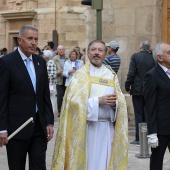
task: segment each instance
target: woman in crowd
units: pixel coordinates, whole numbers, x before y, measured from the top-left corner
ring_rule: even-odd
[[[70,59],[65,62],[64,67],[63,76],[65,76],[66,77],[65,86],[68,86],[69,81],[70,83],[71,78],[76,71],[83,66],[83,62],[84,61],[80,60],[77,59],[79,55],[77,51],[75,50],[77,49],[72,49],[71,51],[70,49],[69,57]]]

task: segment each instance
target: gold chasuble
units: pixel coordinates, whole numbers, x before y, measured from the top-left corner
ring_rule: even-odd
[[[100,84],[106,86],[110,86],[114,87],[118,102],[118,109],[115,126],[113,146],[112,147],[112,152],[110,157],[110,161],[108,170],[127,170],[128,148],[128,127],[127,110],[124,96],[120,89],[118,80],[116,75],[113,71],[114,76],[114,80],[108,79],[101,77],[95,77],[90,75],[90,64],[89,62],[76,72],[72,78],[66,90],[65,95],[63,101],[60,119],[56,140],[53,157],[52,166],[51,170],[87,170],[86,147],[86,134],[87,122],[86,118],[87,114],[87,105],[90,91],[92,83]]]

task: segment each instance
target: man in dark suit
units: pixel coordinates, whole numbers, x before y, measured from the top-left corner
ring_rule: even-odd
[[[146,120],[144,112],[144,105],[143,86],[143,81],[145,73],[151,69],[155,66],[155,62],[152,56],[149,51],[150,49],[150,43],[147,41],[142,41],[140,45],[140,52],[133,54],[131,58],[129,69],[127,76],[127,79],[125,83],[125,90],[132,95],[132,100],[134,109],[135,121],[136,131],[135,140],[131,142],[130,143],[130,144],[139,145],[139,123],[146,122]]]
[[[24,170],[25,168],[26,156],[28,152],[29,158],[29,170],[46,170],[45,160],[46,155],[47,143],[53,136],[53,129],[54,117],[51,103],[50,98],[48,78],[47,74],[46,63],[44,59],[40,56],[34,54],[37,47],[38,41],[38,31],[36,27],[29,25],[24,25],[20,30],[18,39],[19,47],[15,51],[8,54],[0,58],[0,147],[6,144],[9,169],[12,170]],[[34,123],[30,123],[9,141],[8,141],[7,137],[13,132],[21,125],[31,117],[33,117]]]
[[[148,134],[148,143],[150,144],[152,153],[151,155],[150,162],[150,170],[162,170],[164,154],[169,142],[170,142],[170,69],[170,45],[165,43],[157,43],[153,49],[153,57],[157,60],[157,64],[153,69],[146,73],[144,81],[144,96],[146,104],[145,107],[145,111],[147,119]]]

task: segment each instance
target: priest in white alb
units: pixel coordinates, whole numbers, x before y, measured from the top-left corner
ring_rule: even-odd
[[[127,170],[128,146],[128,126],[127,111],[125,99],[120,89],[116,73],[107,66],[102,64],[107,52],[107,48],[102,40],[93,40],[88,46],[88,52],[89,62],[75,73],[70,82],[66,90],[63,102],[59,125],[53,157],[52,166],[52,170]]]

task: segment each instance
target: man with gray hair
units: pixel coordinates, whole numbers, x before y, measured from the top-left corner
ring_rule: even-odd
[[[57,87],[56,85],[57,91],[57,97],[58,113],[58,117],[60,117],[61,108],[64,95],[66,89],[65,85],[65,81],[66,79],[63,75],[64,64],[68,59],[68,58],[65,54],[65,49],[63,45],[59,45],[57,48],[58,55],[56,55],[53,59],[54,62],[56,66],[57,82]]]
[[[141,42],[139,48],[140,46],[140,49],[147,51],[151,50],[150,49],[150,42],[146,40]]]
[[[148,72],[146,74],[144,78],[144,91],[145,107],[145,111],[147,119],[148,135],[148,142],[151,147],[152,155],[151,153],[150,162],[150,170],[162,170],[163,168],[163,160],[165,152],[166,149],[170,141],[170,111],[169,107],[170,103],[170,45],[165,43],[159,43],[154,46],[153,51],[153,56],[154,58],[157,62],[156,66]]]
[[[121,61],[119,56],[116,54],[119,48],[119,44],[115,41],[112,41],[109,43],[104,44],[107,46],[108,54],[110,55],[108,56],[104,59],[103,63],[107,65],[111,65],[110,66],[115,73],[117,73],[119,69]]]
[[[0,147],[6,145],[8,161],[9,170],[25,170],[26,158],[28,153],[29,159],[29,170],[46,170],[46,157],[47,143],[52,139],[53,135],[53,130],[54,118],[50,97],[48,78],[46,64],[45,60],[41,56],[34,54],[38,44],[38,30],[35,26],[29,25],[25,25],[21,27],[19,32],[18,41],[19,47],[14,51],[0,58]],[[32,117],[34,122],[29,124],[25,127],[11,139],[9,140],[8,136],[12,134],[15,130]]]
[[[155,66],[155,62],[152,56],[149,52],[150,48],[150,44],[149,41],[142,41],[139,47],[140,47],[140,52],[133,54],[131,58],[129,69],[127,76],[127,78],[125,84],[125,90],[132,95],[132,99],[134,110],[135,120],[136,132],[135,139],[132,143],[131,141],[130,144],[139,145],[139,129],[138,127],[139,123],[144,122],[146,122],[146,117],[144,113],[144,108],[145,102],[144,104],[143,87],[143,81],[145,73],[147,72]]]

